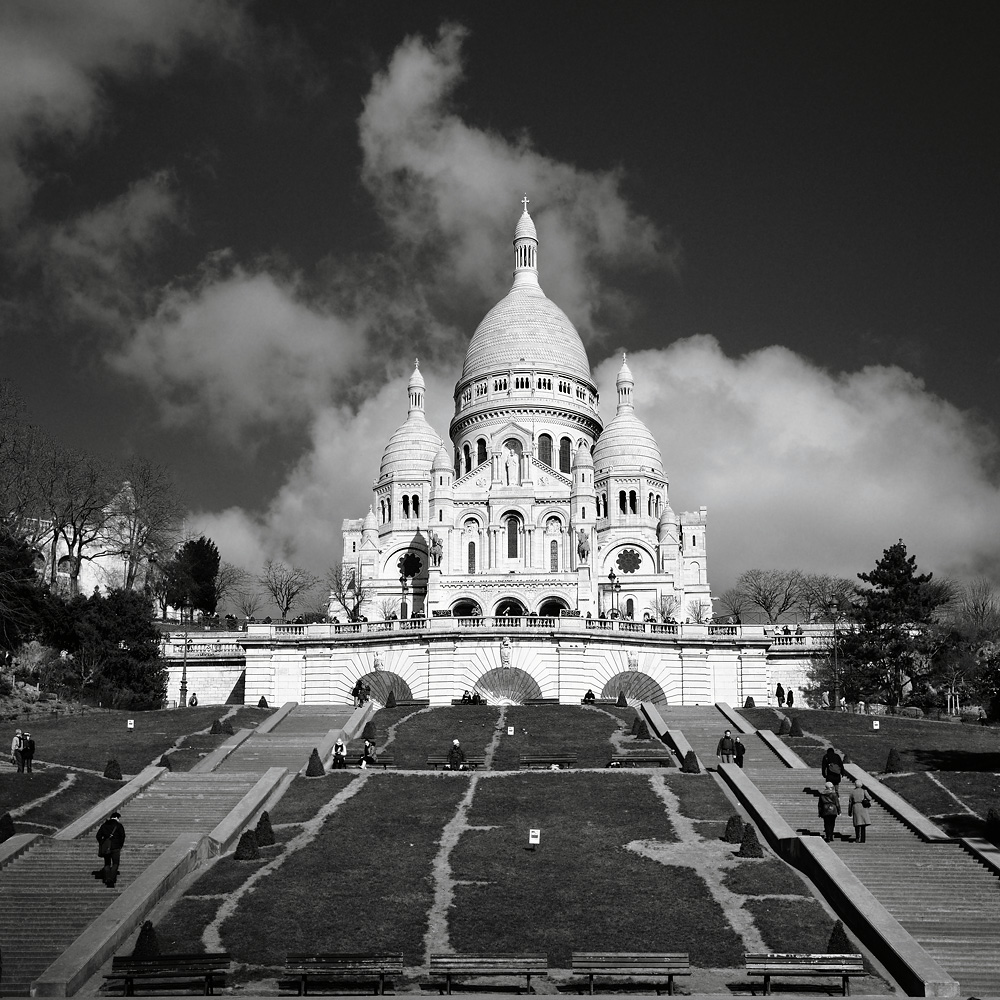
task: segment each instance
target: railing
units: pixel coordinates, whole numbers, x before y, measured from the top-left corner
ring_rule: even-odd
[[[238,643],[196,643],[192,642],[187,648],[187,655],[189,659],[213,657],[221,657],[244,656],[244,648]],[[184,643],[167,642],[163,644],[163,656],[173,659],[182,659],[184,655]]]

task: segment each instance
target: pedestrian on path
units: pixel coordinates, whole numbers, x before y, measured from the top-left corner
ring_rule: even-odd
[[[35,741],[29,732],[25,731],[22,735],[22,756],[24,771],[30,774],[32,771],[32,763],[35,752]]]
[[[717,756],[723,763],[731,763],[735,749],[735,743],[731,735],[731,731],[727,729],[717,745]]]
[[[93,872],[95,878],[102,879],[107,887],[114,887],[119,869],[121,851],[126,838],[125,830],[121,820],[121,813],[116,809],[100,827],[96,834],[99,855],[104,859],[104,867]]]
[[[779,682],[776,687],[775,696],[777,701],[778,707],[783,707],[785,700],[785,692],[781,683]]]
[[[819,795],[818,802],[818,813],[824,824],[824,839],[828,842],[833,842],[836,821],[841,811],[839,793],[833,783],[828,781]]]
[[[23,773],[24,769],[22,729],[17,729],[11,743],[11,762],[17,769],[17,773]]]
[[[785,703],[787,708],[792,709],[794,702],[794,695],[793,690],[789,689],[786,695]]]
[[[843,776],[844,763],[843,759],[831,745],[825,753],[821,762],[821,770],[822,776],[826,781],[830,782],[835,786],[839,786]]]
[[[866,843],[866,830],[870,822],[869,810],[871,806],[871,802],[861,780],[856,778],[854,786],[849,795],[848,811],[853,823],[855,832],[855,842]]]
[[[746,751],[746,747],[743,743],[738,734],[735,738],[734,753],[735,763],[742,769],[744,765],[743,762]]]

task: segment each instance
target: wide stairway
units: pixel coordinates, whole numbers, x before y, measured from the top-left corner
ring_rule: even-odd
[[[853,827],[847,813],[848,784],[841,793],[843,811],[832,848],[859,879],[913,937],[960,985],[963,994],[1000,996],[1000,880],[957,844],[925,842],[874,800],[870,810],[871,820],[866,844],[852,843]],[[761,770],[749,775],[789,824],[799,833],[822,833],[816,797],[824,782],[817,770]]]
[[[681,731],[695,752],[704,769],[713,768],[717,765],[716,748],[726,729],[730,729],[734,737],[739,733],[715,706],[703,707],[659,707],[659,711],[666,725],[672,729]],[[765,742],[755,734],[739,734],[747,749],[744,764],[746,770],[757,769],[785,771],[788,767]]]

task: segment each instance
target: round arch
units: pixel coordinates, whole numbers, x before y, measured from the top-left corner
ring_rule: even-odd
[[[539,617],[546,617],[559,618],[561,611],[570,610],[569,605],[563,598],[552,596],[543,599],[540,604],[538,610]]]
[[[518,598],[508,596],[500,599],[497,604],[493,612],[494,616],[522,616],[526,614],[527,610],[524,604]]]
[[[453,617],[482,617],[482,608],[478,601],[471,598],[461,598],[453,603],[451,607],[451,612]]]
[[[617,541],[602,553],[601,575],[606,579],[610,570],[614,570],[624,585],[629,574],[623,573],[617,562],[619,554],[626,549],[638,550],[641,554],[643,564],[648,559],[652,565],[652,570],[644,570],[641,564],[638,569],[638,573],[651,572],[656,572],[657,561],[655,553],[645,540],[622,539]]]
[[[372,701],[385,706],[391,691],[396,701],[413,701],[413,696],[410,687],[398,674],[384,670],[367,672],[359,679],[365,684],[370,685]]]
[[[490,705],[515,705],[524,704],[528,699],[541,698],[541,690],[537,682],[526,672],[518,668],[493,668],[480,676],[474,686],[475,690],[485,697]]]
[[[622,693],[630,706],[645,701],[657,703],[666,703],[666,696],[660,684],[655,681],[648,675],[638,671],[629,670],[615,674],[604,684],[599,697],[603,699],[617,699]]]

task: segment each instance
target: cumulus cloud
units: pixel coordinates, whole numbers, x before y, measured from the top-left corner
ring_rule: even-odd
[[[705,335],[677,341],[667,348],[629,354],[629,364],[636,376],[636,411],[658,440],[671,484],[670,497],[675,510],[709,507],[709,578],[718,594],[745,568],[779,566],[849,576],[870,569],[883,550],[901,536],[922,567],[956,579],[986,573],[1000,578],[1000,546],[994,528],[1000,516],[1000,491],[993,475],[998,455],[997,437],[966,413],[928,391],[918,378],[898,367],[869,366],[854,372],[832,373],[784,347],[774,346],[739,357],[728,357],[714,338]],[[602,363],[596,373],[607,401],[621,360],[619,355]]]

